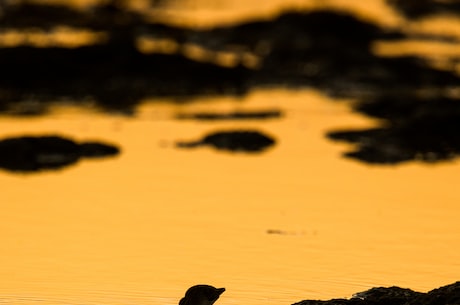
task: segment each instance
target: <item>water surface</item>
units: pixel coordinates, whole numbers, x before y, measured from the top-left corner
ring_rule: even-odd
[[[219,303],[287,304],[307,298],[349,297],[352,293],[376,286],[398,285],[424,291],[457,280],[460,269],[458,250],[459,239],[457,178],[458,162],[435,165],[411,164],[392,167],[369,166],[338,157],[345,147],[328,141],[323,135],[326,130],[342,127],[370,125],[374,122],[351,113],[347,107],[313,91],[294,92],[275,90],[252,93],[242,105],[228,98],[210,105],[206,102],[180,106],[153,104],[142,107],[138,118],[116,117],[78,111],[57,111],[54,115],[35,119],[12,119],[4,116],[0,122],[2,134],[59,132],[85,138],[100,138],[120,143],[124,152],[117,158],[104,161],[87,161],[65,170],[34,175],[0,174],[2,211],[1,222],[2,241],[0,281],[0,300],[7,304],[175,304],[188,286],[198,283],[208,283],[228,288]],[[206,109],[249,109],[277,104],[282,101],[286,119],[257,123],[257,127],[279,139],[279,144],[262,155],[235,155],[206,148],[193,151],[175,149],[173,139],[193,137],[219,125],[227,127],[250,126],[247,122],[201,123],[171,120],[176,112]]]
[[[460,273],[460,225],[458,221],[460,194],[457,190],[460,168],[458,161],[429,164],[411,162],[395,166],[371,166],[339,157],[348,145],[333,143],[324,136],[330,130],[373,126],[379,123],[351,112],[348,101],[333,99],[315,90],[255,90],[243,98],[225,97],[198,99],[192,103],[177,105],[168,100],[154,99],[139,106],[136,117],[112,115],[68,107],[55,108],[50,115],[32,118],[0,117],[1,137],[28,134],[64,134],[80,140],[99,139],[119,144],[123,149],[121,155],[113,159],[83,162],[63,170],[30,175],[0,172],[1,195],[0,236],[2,244],[0,255],[0,304],[176,304],[190,285],[205,283],[228,288],[217,304],[288,304],[308,298],[319,299],[350,297],[353,293],[374,287],[395,285],[425,291],[456,281]],[[260,155],[235,154],[202,148],[191,151],[177,149],[174,141],[194,139],[211,131],[223,128],[256,128],[276,138],[278,144]],[[267,16],[287,5],[285,1],[269,1],[257,6],[225,1],[214,5],[198,2],[187,2],[161,13],[183,16],[170,22],[203,25],[219,21],[229,22],[254,16]],[[200,122],[174,119],[178,114],[205,111],[227,111],[281,108],[283,118],[261,121]],[[348,1],[327,1],[327,5],[355,10],[358,14],[391,26],[401,25],[402,19],[379,1],[366,2],[366,6],[348,5]],[[411,53],[420,51],[421,46],[397,48],[377,44],[378,51],[394,55],[396,51]],[[455,30],[425,26],[413,27],[413,31],[455,32]],[[318,3],[291,1],[294,7],[313,7]],[[434,52],[440,56],[449,48]]]

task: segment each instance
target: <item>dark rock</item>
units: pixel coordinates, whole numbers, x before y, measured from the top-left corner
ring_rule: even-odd
[[[376,101],[357,105],[356,109],[370,115],[381,118],[385,118],[387,122],[380,127],[360,130],[342,130],[328,133],[328,137],[335,140],[348,142],[356,144],[357,148],[353,151],[345,153],[345,156],[369,163],[380,164],[392,164],[415,160],[427,162],[435,162],[445,160],[450,160],[460,154],[460,136],[458,132],[460,128],[460,100],[443,98],[431,99],[413,97],[405,99],[395,97],[394,101],[387,97]]]
[[[460,304],[460,282],[456,282],[456,283],[433,290],[427,293],[422,293],[407,289],[396,287],[391,287],[385,288],[383,287],[373,288],[369,290],[355,294],[351,299],[333,299],[328,301],[310,300],[306,300],[292,304],[295,305],[449,305]]]
[[[42,114],[51,101],[70,100],[76,103],[92,101],[101,109],[132,113],[139,102],[150,97],[170,97],[177,101],[212,95],[242,95],[252,89],[280,87],[297,88],[314,87],[332,96],[350,98],[356,101],[355,110],[364,114],[385,119],[386,123],[374,130],[345,130],[328,134],[331,138],[355,142],[359,148],[345,154],[349,157],[376,164],[392,164],[416,159],[431,162],[450,159],[459,155],[458,122],[460,118],[458,95],[460,76],[455,72],[459,57],[443,58],[444,69],[435,68],[424,56],[381,57],[376,55],[372,47],[376,41],[401,41],[412,37],[401,29],[388,29],[341,11],[287,11],[269,20],[257,20],[206,29],[193,29],[152,22],[145,13],[125,10],[119,1],[109,1],[90,10],[75,11],[70,8],[26,3],[9,6],[5,4],[0,19],[0,28],[7,30],[24,30],[36,28],[46,31],[62,26],[102,32],[108,37],[91,45],[70,49],[59,46],[44,48],[21,46],[0,49],[0,111],[17,114]],[[442,13],[459,11],[458,0],[432,0],[410,1],[388,0],[409,15],[423,16],[430,12]],[[273,144],[268,142],[259,148],[247,148],[247,140],[233,140],[211,137],[202,141],[177,144],[183,147],[210,145],[220,149],[250,151],[258,151]],[[171,54],[143,53],[137,47],[140,37],[172,40],[178,47],[178,51]],[[241,119],[269,117],[271,113],[262,115],[235,113],[221,115],[204,113],[194,115],[195,119]],[[207,51],[203,62],[186,58],[184,50],[187,45],[197,45]],[[237,59],[235,66],[223,67],[216,59],[220,51],[231,53]],[[249,54],[257,58],[257,66],[245,65],[244,58]]]
[[[101,5],[94,5],[91,9],[83,10],[77,10],[63,4],[56,4],[44,3],[40,4],[23,1],[22,3],[15,3],[5,6],[3,15],[0,19],[0,25],[4,28],[29,29],[31,28],[47,30],[51,30],[58,26],[66,26],[76,28],[88,28],[92,30],[101,31],[110,30],[114,28],[132,28],[143,23],[143,16],[132,11],[123,9],[122,5],[118,5],[113,1],[109,1]]]
[[[411,18],[420,18],[428,16],[432,16],[436,14],[449,14],[460,15],[460,2],[457,0],[408,0],[387,0],[388,3],[393,6],[405,15]]]
[[[355,302],[345,299],[332,299],[328,301],[316,300],[306,300],[292,304],[295,305],[346,305],[355,304]],[[360,302],[356,303],[359,304],[359,303]]]
[[[362,113],[375,118],[384,119],[391,122],[400,122],[425,117],[451,115],[453,114],[460,115],[460,99],[437,95],[433,96],[420,96],[415,93],[397,94],[392,94],[384,93],[374,98],[369,98],[355,104],[353,107],[355,111]]]
[[[101,158],[109,156],[116,155],[119,153],[119,149],[117,147],[110,145],[100,143],[96,142],[84,142],[80,144],[80,155],[85,158]]]
[[[29,46],[19,46],[11,48],[0,48],[0,65],[2,69],[0,80],[0,109],[17,113],[41,113],[45,107],[37,107],[37,103],[44,104],[54,101],[65,99],[77,102],[91,100],[104,109],[127,112],[145,98],[163,96],[190,98],[203,95],[240,95],[255,87],[279,86],[296,87],[315,87],[332,95],[355,98],[371,92],[375,95],[382,90],[405,92],[420,88],[443,88],[459,85],[459,77],[447,71],[441,71],[431,68],[424,59],[410,57],[386,58],[375,56],[371,49],[372,42],[378,39],[394,40],[406,37],[402,32],[386,29],[346,13],[336,11],[286,12],[271,20],[257,20],[230,26],[224,26],[203,30],[175,27],[147,21],[146,16],[128,11],[114,5],[96,6],[93,10],[77,11],[61,6],[22,4],[8,8],[0,19],[0,27],[7,29],[41,28],[47,30],[61,25],[104,32],[109,37],[94,44],[71,49],[60,47],[37,48]],[[261,64],[256,68],[245,68],[242,61],[234,67],[223,67],[216,64],[210,54],[207,62],[198,62],[185,57],[180,51],[174,54],[144,54],[136,48],[138,38],[147,37],[173,40],[180,47],[189,44],[198,45],[211,52],[218,51],[229,52],[238,57],[248,52],[258,57]],[[21,104],[28,109],[18,109],[12,105],[24,101],[34,102]],[[31,110],[26,105],[33,105]]]
[[[410,289],[401,288],[394,286],[389,288],[382,287],[378,287],[353,295],[353,298],[361,300],[368,305],[384,305],[388,304],[395,305],[403,305],[412,300],[424,294],[422,293],[416,292]]]
[[[190,148],[207,145],[220,150],[224,150],[236,152],[242,152],[255,153],[263,151],[275,144],[275,140],[269,136],[263,134],[257,131],[247,130],[239,130],[235,131],[220,131],[209,134],[199,141],[183,142],[177,142],[177,146],[183,148]]]
[[[4,49],[0,49],[0,65],[4,73],[0,76],[0,101],[14,105],[17,101],[31,100],[41,103],[48,103],[49,98],[53,97],[58,100],[67,97],[77,102],[95,98],[97,106],[103,109],[114,110],[130,109],[143,98],[150,96],[164,96],[189,97],[207,94],[238,94],[245,91],[244,86],[240,86],[246,78],[247,69],[242,68],[228,69],[211,64],[195,62],[179,55],[145,54],[127,49],[114,48],[107,45],[88,46],[71,49],[59,48],[42,48],[20,47]]]
[[[232,46],[240,46],[257,54],[290,52],[314,48],[328,49],[340,45],[346,48],[351,47],[356,48],[367,47],[372,40],[387,38],[402,38],[403,34],[385,30],[371,23],[362,20],[350,14],[344,12],[328,10],[319,10],[310,12],[292,11],[286,11],[271,20],[257,20],[230,26],[219,26],[199,32],[200,35],[193,36],[191,42],[199,44],[211,49],[228,49]]]
[[[447,305],[460,304],[460,281],[452,284],[435,289],[412,300],[408,305]]]
[[[0,168],[11,171],[18,172],[34,172],[42,170],[58,169],[76,163],[80,158],[113,156],[119,153],[119,149],[115,146],[96,142],[84,142],[80,144],[68,139],[57,136],[25,136],[19,137],[6,138],[0,141]]]

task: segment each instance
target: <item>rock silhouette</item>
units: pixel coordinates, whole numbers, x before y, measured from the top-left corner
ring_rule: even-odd
[[[362,292],[355,294],[351,299],[333,299],[328,301],[312,300],[306,300],[292,304],[295,305],[383,305],[387,304],[396,305],[441,305],[458,304],[460,301],[460,281],[452,284],[435,289],[425,293],[416,292],[410,289],[406,289],[398,287],[378,287]]]
[[[362,161],[378,164],[392,164],[409,160],[434,161],[446,160],[458,156],[457,141],[452,135],[460,114],[451,110],[457,106],[459,97],[450,93],[460,90],[460,76],[454,72],[460,60],[454,56],[445,59],[448,65],[442,69],[432,66],[426,58],[413,56],[381,57],[371,49],[375,41],[399,41],[412,37],[401,30],[385,28],[344,12],[323,10],[306,12],[286,11],[269,20],[257,20],[206,29],[197,29],[172,26],[153,21],[141,12],[128,11],[114,1],[88,10],[79,11],[63,6],[29,4],[6,5],[0,18],[1,29],[25,31],[32,28],[48,31],[59,26],[64,26],[105,33],[106,38],[91,44],[75,48],[67,48],[59,45],[42,48],[26,45],[0,48],[0,111],[12,114],[42,114],[51,105],[49,101],[70,100],[84,104],[89,100],[101,109],[132,114],[136,106],[145,98],[170,97],[179,102],[210,95],[242,95],[254,89],[279,87],[298,88],[315,88],[334,97],[353,98],[355,110],[364,114],[378,117],[384,115],[387,122],[376,130],[364,131],[364,135],[358,136],[355,130],[344,130],[329,134],[331,139],[352,140],[361,147],[345,155]],[[421,1],[409,1],[388,0],[410,16],[423,16],[435,6],[435,13],[458,12],[458,4],[454,1],[425,0]],[[165,39],[177,44],[177,50],[167,54],[141,51],[137,46],[142,38]],[[207,55],[199,61],[186,56],[186,45],[195,45],[205,50]],[[219,51],[229,53],[236,59],[234,65],[224,66],[217,60]],[[220,116],[200,114],[195,119],[235,119],[245,117],[238,114]],[[251,66],[245,62],[249,55],[257,63]],[[419,136],[420,127],[425,131],[426,138]],[[437,124],[444,115],[447,123]],[[446,39],[434,36],[426,39]],[[449,98],[453,103],[442,102]]]
[[[458,132],[460,125],[460,99],[441,97],[442,98],[420,97],[410,95],[402,96],[390,95],[355,105],[357,110],[371,116],[387,120],[382,127],[359,130],[346,130],[329,132],[328,137],[335,140],[356,143],[356,149],[345,153],[344,156],[375,164],[393,164],[415,160],[427,162],[434,162],[453,159],[460,154],[460,139]]]
[[[225,150],[235,152],[239,152],[256,153],[261,152],[274,145],[275,141],[274,139],[257,131],[249,130],[235,130],[231,131],[219,131],[211,133],[200,140],[188,142],[177,142],[177,146],[181,148],[192,148],[202,146],[211,146],[219,150]]]
[[[13,137],[0,140],[0,167],[8,171],[29,173],[46,170],[59,169],[75,163],[83,158],[102,158],[117,155],[120,150],[115,146],[97,142],[87,142],[77,143],[72,140],[58,136],[52,135],[46,136],[31,136]]]
[[[438,14],[451,14],[460,15],[460,3],[455,0],[449,0],[445,1],[439,0],[422,0],[416,1],[394,0],[387,0],[388,3],[396,8],[400,11],[407,16],[411,18],[420,18],[428,16],[432,16]]]
[[[243,94],[252,88],[280,86],[295,87],[314,87],[335,96],[358,97],[376,94],[383,89],[405,92],[424,86],[428,88],[444,88],[459,84],[459,78],[450,72],[433,69],[424,60],[409,57],[389,58],[378,57],[369,48],[376,39],[392,40],[407,37],[403,33],[384,29],[348,14],[335,11],[285,12],[272,20],[253,21],[237,25],[198,30],[170,26],[146,21],[144,16],[114,7],[101,6],[89,12],[74,11],[69,8],[46,5],[24,4],[9,8],[0,19],[0,26],[6,29],[25,29],[32,27],[47,30],[58,25],[75,27],[104,32],[108,38],[92,44],[75,48],[19,46],[0,49],[0,64],[3,72],[0,78],[0,109],[20,113],[32,113],[26,109],[21,110],[13,106],[25,101],[46,104],[51,100],[71,99],[77,102],[91,100],[103,109],[124,110],[128,112],[144,98],[164,96],[190,98],[202,95]],[[230,67],[220,66],[209,58],[209,62],[200,62],[187,58],[181,51],[171,54],[143,53],[137,47],[137,40],[143,37],[169,39],[176,42],[180,48],[188,44],[194,44],[210,51],[211,56],[217,51],[230,52],[240,59],[240,63]],[[258,58],[259,66],[254,68],[244,66],[243,56],[247,52]],[[23,103],[24,108],[32,103]]]

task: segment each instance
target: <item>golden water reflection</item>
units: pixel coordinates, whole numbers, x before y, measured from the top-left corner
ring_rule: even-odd
[[[26,176],[0,171],[1,194],[0,233],[0,304],[177,304],[185,289],[194,284],[205,283],[228,288],[217,304],[288,304],[308,298],[319,299],[342,297],[376,286],[397,285],[425,291],[460,279],[460,225],[458,221],[460,196],[457,190],[460,166],[457,161],[431,165],[412,163],[391,167],[369,166],[338,157],[349,146],[332,142],[323,137],[326,130],[365,126],[376,123],[351,113],[344,103],[333,101],[314,91],[255,91],[241,101],[229,97],[183,105],[171,105],[168,101],[143,104],[136,118],[110,116],[71,108],[57,109],[51,116],[24,119],[0,117],[0,137],[27,134],[59,133],[78,139],[99,139],[121,144],[122,154],[114,159],[87,161],[61,171]],[[185,1],[152,13],[152,18],[160,17],[176,24],[203,26],[272,16],[282,9],[324,7],[349,10],[363,18],[391,27],[402,26],[409,32],[443,34],[459,37],[457,20],[439,20],[405,21],[380,0],[358,1],[330,0],[326,1],[274,0],[261,2],[235,1]],[[177,150],[173,141],[194,139],[214,128],[259,128],[278,139],[279,144],[260,156],[234,155],[205,148],[193,151]],[[171,119],[179,112],[279,108],[284,112],[284,119],[260,122],[204,122],[178,121]],[[436,58],[458,54],[456,46],[447,43],[410,41],[402,45],[376,43],[375,50],[382,55],[411,54],[427,50]],[[22,35],[7,33],[14,44],[67,43],[58,33],[40,33]],[[74,5],[93,5],[97,0],[71,0]],[[167,42],[159,46],[167,53],[178,47]],[[89,35],[78,38],[83,41],[102,38]],[[141,10],[147,1],[133,1]]]
[[[273,90],[251,93],[242,103],[232,98],[223,98],[211,103],[205,100],[181,106],[158,102],[143,105],[137,118],[117,117],[66,109],[56,111],[53,115],[34,119],[0,118],[1,135],[59,133],[82,139],[99,139],[121,144],[122,153],[118,158],[99,161],[86,161],[65,170],[28,176],[0,172],[2,214],[0,218],[2,249],[0,253],[0,304],[176,304],[187,287],[201,282],[228,288],[218,304],[289,304],[307,298],[349,297],[353,293],[376,286],[398,285],[424,291],[458,280],[460,272],[460,225],[458,221],[460,196],[457,188],[460,166],[457,162],[428,165],[413,163],[392,167],[369,166],[338,157],[348,146],[331,142],[324,137],[325,131],[338,128],[367,126],[374,123],[350,112],[344,103],[333,101],[314,91],[295,91]],[[264,131],[279,139],[279,144],[261,156],[234,155],[205,148],[192,151],[175,149],[174,140],[193,139],[211,129],[253,127]],[[176,121],[171,118],[179,112],[201,110],[255,109],[281,106],[285,119],[261,122],[206,122]]]

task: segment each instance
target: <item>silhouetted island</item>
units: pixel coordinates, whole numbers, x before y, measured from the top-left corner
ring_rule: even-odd
[[[403,32],[385,29],[346,13],[337,11],[285,12],[271,20],[261,20],[226,26],[218,26],[208,29],[193,29],[170,26],[149,21],[143,15],[112,6],[97,7],[89,11],[76,11],[63,6],[28,4],[17,4],[6,10],[0,20],[0,28],[26,31],[30,28],[47,30],[59,26],[68,26],[106,33],[107,38],[85,46],[71,48],[59,46],[37,47],[22,45],[0,48],[0,64],[3,72],[0,78],[0,110],[21,113],[21,109],[15,105],[26,107],[33,103],[21,103],[30,100],[42,104],[65,99],[84,103],[90,100],[102,109],[128,111],[145,98],[166,96],[181,97],[181,101],[199,96],[244,94],[253,88],[281,86],[297,88],[314,87],[334,96],[358,98],[378,95],[389,90],[396,93],[413,91],[423,87],[427,90],[442,90],[459,84],[460,78],[451,72],[436,69],[420,58],[408,57],[387,58],[376,56],[370,47],[375,40],[396,40],[408,37]],[[170,54],[146,53],[138,49],[137,40],[148,37],[155,39],[168,39],[178,44],[178,51]],[[196,61],[184,55],[182,51],[184,45],[197,45],[209,51],[208,62]],[[218,52],[228,52],[237,58],[235,66],[221,66],[211,58]],[[244,65],[244,54],[251,54],[259,60],[256,68]],[[26,108],[22,113],[31,113]]]
[[[328,137],[335,140],[348,142],[356,145],[355,149],[344,153],[348,157],[374,164],[393,164],[415,160],[427,162],[434,162],[453,159],[460,155],[460,138],[458,134],[460,127],[460,99],[444,97],[435,98],[411,95],[382,95],[381,97],[356,104],[355,109],[370,116],[385,120],[381,127],[363,129],[332,131],[328,133]]]
[[[392,164],[413,160],[433,162],[458,157],[459,142],[455,135],[460,119],[459,104],[460,76],[456,71],[460,58],[455,55],[443,58],[444,66],[438,67],[422,56],[402,56],[386,57],[378,55],[373,48],[375,41],[394,42],[411,38],[447,41],[445,36],[416,37],[406,33],[403,29],[389,29],[344,12],[331,10],[301,11],[285,11],[271,19],[252,20],[238,24],[199,29],[167,25],[149,18],[141,12],[130,11],[113,0],[88,10],[74,10],[70,7],[18,2],[4,6],[0,19],[0,27],[4,30],[26,31],[32,28],[48,31],[61,26],[103,33],[107,37],[93,43],[74,48],[60,46],[40,47],[21,45],[0,48],[0,112],[12,114],[43,114],[52,101],[70,100],[74,103],[91,103],[102,110],[132,113],[137,105],[146,98],[169,97],[171,101],[182,102],[210,95],[242,95],[254,89],[280,87],[295,88],[314,88],[335,97],[348,98],[354,101],[350,106],[362,114],[386,119],[380,127],[367,130],[341,130],[328,133],[331,139],[355,142],[358,148],[344,155],[365,162],[379,164]],[[429,12],[458,14],[458,2],[433,0],[411,1],[387,0],[409,16],[422,16]],[[137,45],[141,39],[166,39],[176,45],[178,50],[168,53],[142,51]],[[187,57],[186,46],[195,45],[206,51],[200,61]],[[220,52],[231,54],[235,59],[233,65],[222,65],[218,59]],[[202,114],[194,118],[236,119],[239,115],[221,116]],[[458,38],[450,37],[450,43],[458,43]],[[255,63],[249,65],[247,58],[252,58]]]
[[[351,299],[332,299],[328,301],[312,300],[306,300],[292,304],[295,305],[449,305],[460,304],[460,282],[455,283],[432,290],[426,293],[422,293],[407,289],[396,287],[379,287],[355,294]]]
[[[45,136],[29,136],[13,137],[0,140],[0,168],[14,172],[34,172],[55,169],[59,169],[75,163],[83,158],[103,158],[119,154],[120,149],[113,145],[93,141],[78,143],[70,139],[54,135],[47,135]]]
[[[450,15],[455,15],[460,16],[460,2],[457,0],[419,0],[415,1],[401,0],[387,0],[388,3],[396,8],[401,12],[407,16],[411,18],[421,18],[435,15],[439,14]]]
[[[197,141],[189,141],[191,142],[180,141],[176,143],[179,148],[192,148],[202,146],[211,146],[217,149],[235,152],[239,152],[256,153],[261,152],[274,145],[275,141],[273,138],[260,132],[252,130],[232,130],[228,131],[219,131],[213,132]]]

